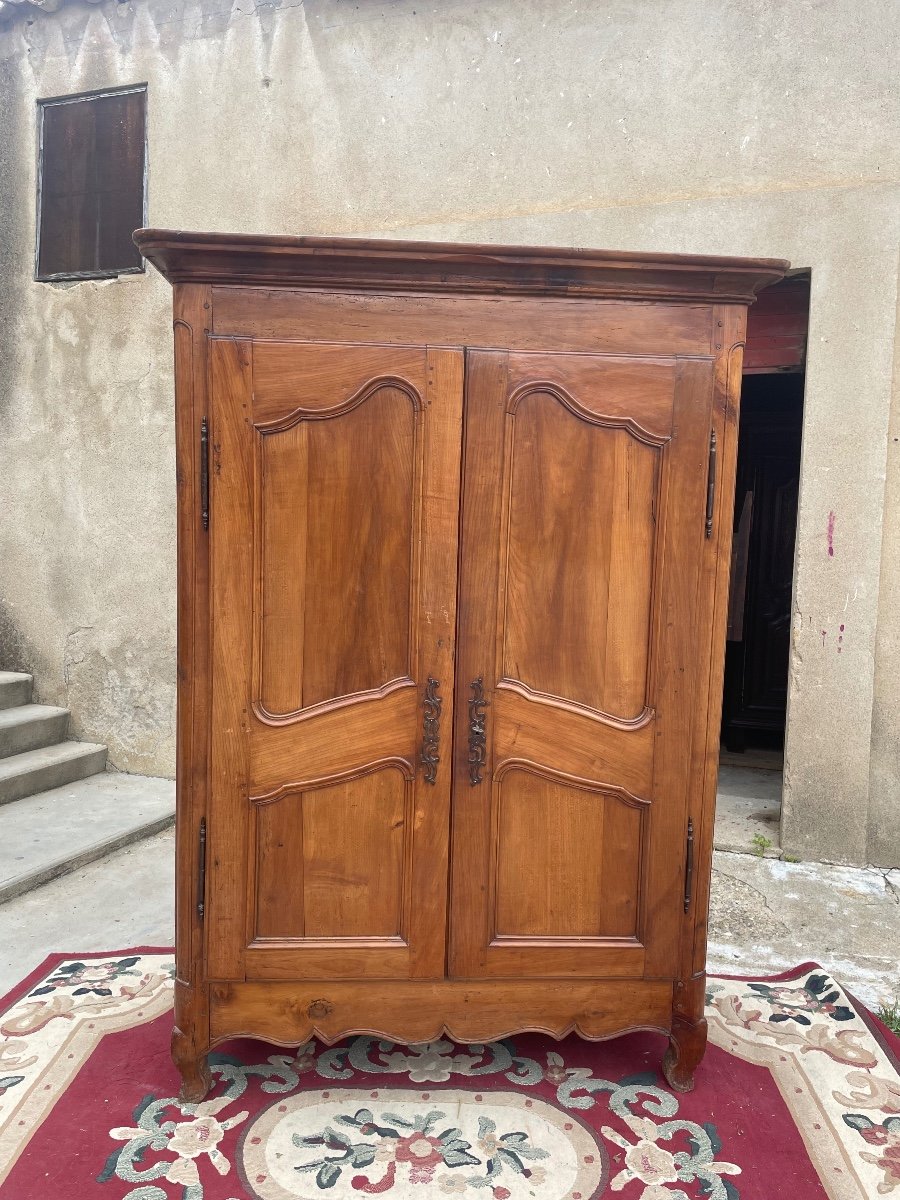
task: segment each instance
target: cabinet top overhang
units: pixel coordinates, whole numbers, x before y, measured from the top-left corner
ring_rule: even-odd
[[[189,283],[365,292],[410,292],[476,294],[532,294],[631,300],[751,304],[759,290],[781,279],[790,264],[785,260],[619,252],[561,247],[534,247],[393,240],[203,233],[148,228],[135,231],[134,240],[144,257],[173,284]]]

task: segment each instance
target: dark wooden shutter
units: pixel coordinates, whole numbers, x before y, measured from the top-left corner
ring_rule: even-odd
[[[43,110],[38,278],[93,274],[113,274],[141,269],[141,256],[131,239],[132,232],[144,222],[145,90],[45,103]]]

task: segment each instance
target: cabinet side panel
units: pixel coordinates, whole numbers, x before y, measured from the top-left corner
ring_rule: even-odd
[[[714,312],[721,349],[715,364],[713,419],[718,441],[716,490],[713,531],[702,568],[698,619],[709,634],[701,665],[705,686],[699,690],[696,730],[692,754],[692,777],[702,782],[692,796],[692,812],[697,835],[694,893],[686,921],[680,972],[683,982],[705,970],[707,946],[709,896],[718,773],[718,757],[731,553],[742,362],[747,313],[743,306],[720,306]]]
[[[206,811],[209,713],[208,572],[208,545],[201,518],[200,491],[200,422],[206,411],[207,332],[211,321],[211,289],[202,285],[182,285],[175,288],[174,301],[177,525],[177,726],[176,777],[177,814],[176,827],[176,1027],[173,1045],[176,1057],[196,1056],[208,1043],[208,1019],[203,958],[203,928],[197,908],[201,901],[199,870],[199,828]]]
[[[689,808],[697,789],[691,770],[691,744],[698,726],[697,705],[702,704],[707,678],[698,661],[709,635],[697,612],[702,566],[708,552],[705,518],[714,373],[714,361],[683,358],[677,365],[674,418],[678,436],[673,439],[668,459],[658,535],[659,554],[667,566],[655,598],[654,623],[658,648],[654,663],[654,690],[659,716],[653,770],[654,807],[650,833],[653,849],[646,893],[645,921],[656,934],[646,965],[647,977],[674,978],[678,970],[680,933],[683,927]]]
[[[207,957],[210,973],[219,978],[243,978],[249,901],[247,880],[235,867],[246,863],[249,825],[249,731],[250,657],[246,652],[247,631],[252,629],[251,441],[247,433],[251,393],[250,342],[236,340],[213,342],[210,351],[211,436],[216,454],[211,483],[211,599],[213,604],[211,650],[211,730],[209,834],[209,904],[207,916]]]

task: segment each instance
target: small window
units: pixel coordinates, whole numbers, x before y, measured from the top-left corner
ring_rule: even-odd
[[[146,145],[145,128],[146,86],[113,92],[40,101],[37,280],[49,280],[114,276],[143,270],[142,257],[132,241],[132,232],[145,224],[145,179]]]

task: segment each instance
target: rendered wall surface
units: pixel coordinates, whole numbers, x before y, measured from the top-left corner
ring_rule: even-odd
[[[0,187],[6,222],[0,242],[0,407],[4,449],[0,486],[0,665],[33,669],[42,699],[71,705],[78,735],[108,742],[115,767],[170,775],[174,761],[174,487],[170,289],[154,272],[108,282],[55,285],[33,283],[36,98],[136,83],[148,83],[149,224],[194,229],[401,236],[785,257],[813,274],[785,778],[784,848],[802,857],[893,865],[900,861],[900,419],[895,352],[900,218],[900,90],[895,86],[900,10],[892,0],[657,0],[440,2],[320,0],[295,3],[69,0],[54,14],[22,6],[0,28]]]

